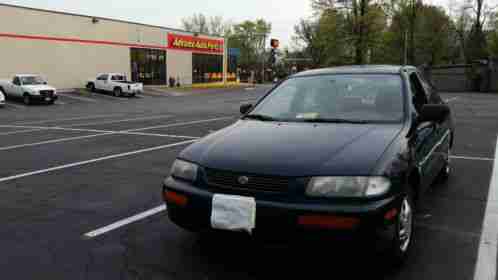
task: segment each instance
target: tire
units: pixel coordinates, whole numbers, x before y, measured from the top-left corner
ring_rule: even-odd
[[[94,93],[92,92],[96,92],[96,89],[94,84],[93,83],[89,83],[87,86],[87,88],[90,92]]]
[[[439,182],[443,183],[447,181],[448,181],[449,178],[451,174],[451,148],[449,145],[448,148],[446,155],[445,163],[442,169],[439,174],[438,179],[439,177]]]
[[[28,94],[24,94],[23,97],[23,102],[25,105],[29,105],[33,102],[31,102],[31,98]]]
[[[116,87],[115,89],[114,87],[113,94],[115,97],[121,97],[122,95],[122,89],[118,87]]]
[[[406,195],[403,198],[399,208],[395,223],[394,230],[393,239],[388,253],[393,265],[396,266],[401,266],[406,259],[413,242],[413,234],[414,228],[413,223],[414,217],[415,207],[413,199],[413,191],[410,186],[410,189]]]

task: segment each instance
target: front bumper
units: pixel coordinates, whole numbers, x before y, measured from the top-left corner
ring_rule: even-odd
[[[35,101],[54,101],[58,99],[58,96],[56,94],[50,95],[36,95],[30,94],[30,99],[34,100]]]
[[[393,229],[394,219],[386,219],[386,215],[390,210],[398,209],[401,202],[401,196],[393,196],[385,199],[354,204],[334,203],[315,203],[311,201],[306,203],[280,202],[256,198],[256,227],[254,231],[254,235],[276,236],[280,237],[305,236],[311,231],[324,233],[328,236],[332,235],[344,237],[365,233],[369,234],[373,232],[382,237],[390,240]],[[184,196],[188,199],[186,205],[179,205],[165,200],[168,208],[168,216],[175,223],[185,228],[199,230],[211,230],[210,222],[213,192],[192,186],[188,183],[169,177],[164,182],[164,191],[170,191]],[[314,225],[303,225],[298,221],[302,217],[319,216],[326,217],[331,216],[357,220],[357,225],[350,228],[333,228]]]

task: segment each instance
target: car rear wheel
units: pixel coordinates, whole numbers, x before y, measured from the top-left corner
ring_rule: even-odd
[[[414,209],[413,196],[412,191],[409,191],[404,197],[398,210],[395,223],[394,230],[393,238],[389,253],[394,265],[398,266],[402,264],[405,260],[411,246],[413,239],[413,225]]]
[[[95,86],[93,83],[89,83],[87,86],[87,88],[90,92],[94,92],[96,91]]]
[[[24,94],[23,99],[23,103],[26,105],[30,105],[31,103],[31,98],[28,94]]]
[[[122,95],[122,91],[121,88],[115,88],[113,92],[114,96],[116,97],[120,97]]]

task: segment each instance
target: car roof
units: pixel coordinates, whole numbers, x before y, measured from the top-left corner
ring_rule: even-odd
[[[328,74],[399,74],[403,70],[413,70],[417,69],[413,66],[391,65],[349,65],[347,66],[342,66],[326,68],[316,69],[304,71],[293,75],[294,77],[315,75]]]

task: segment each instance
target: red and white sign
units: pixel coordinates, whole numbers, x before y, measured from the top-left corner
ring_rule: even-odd
[[[211,53],[222,54],[224,50],[224,40],[211,39],[193,36],[174,34],[169,32],[168,37],[168,49],[178,49],[185,50]]]

